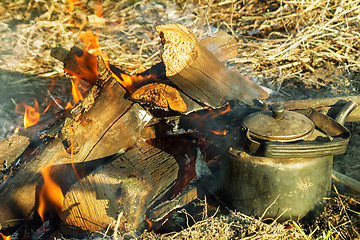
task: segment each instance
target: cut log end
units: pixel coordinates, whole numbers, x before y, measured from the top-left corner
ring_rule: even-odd
[[[244,102],[249,105],[254,105],[254,99],[266,99],[269,95],[266,91],[246,77],[231,71],[224,66],[218,59],[197,40],[192,32],[185,26],[178,24],[169,24],[156,27],[161,37],[164,50],[162,56],[163,61],[166,67],[166,74],[172,82],[190,97],[199,102],[211,107],[216,108],[221,106],[228,100],[239,100]]]
[[[187,63],[192,60],[196,59],[197,55],[196,44],[197,40],[191,31],[186,27],[182,25],[178,24],[168,24],[162,25],[156,27],[160,35],[164,50],[162,55],[163,61],[166,67],[166,76],[172,76],[178,73],[187,66]]]
[[[160,83],[152,83],[154,84],[149,84],[142,87],[137,90],[132,94],[131,98],[135,100],[148,102],[153,103],[163,108],[169,108],[172,110],[180,112],[186,112],[187,108],[186,104],[178,91],[174,88],[168,85]]]

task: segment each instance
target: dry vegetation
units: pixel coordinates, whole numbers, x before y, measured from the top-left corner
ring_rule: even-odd
[[[202,38],[221,28],[238,40],[239,56],[228,61],[228,66],[249,75],[255,80],[280,93],[285,98],[305,97],[313,94],[298,95],[293,88],[326,91],[325,95],[358,94],[360,65],[360,0],[304,0],[234,1],[230,0],[218,1],[207,0],[189,1],[144,1],[127,0],[121,1],[79,1],[74,7],[73,13],[68,11],[68,1],[22,0],[3,0],[0,4],[0,55],[2,88],[16,84],[29,87],[40,86],[33,95],[45,95],[51,78],[59,79],[64,74],[61,64],[50,56],[50,48],[60,45],[68,49],[75,45],[83,46],[77,35],[82,31],[91,30],[99,35],[101,48],[113,64],[131,72],[141,64],[147,68],[160,61],[160,40],[155,29],[156,25],[169,22],[179,22],[189,27],[197,37]],[[283,224],[259,220],[237,213],[207,217],[180,232],[164,235],[145,233],[139,238],[148,239],[301,239],[352,239],[359,237],[360,225],[360,210],[359,195],[352,198],[336,194],[329,199],[321,217],[303,222],[290,222]],[[28,95],[28,91],[24,90],[2,100],[4,107],[13,109],[19,100],[16,95]],[[11,77],[15,72],[23,74],[21,79]],[[6,114],[7,121],[11,121],[15,114]],[[61,88],[66,82],[57,82],[57,88]]]

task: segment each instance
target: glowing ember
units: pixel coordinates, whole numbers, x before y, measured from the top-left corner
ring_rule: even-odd
[[[0,240],[9,240],[12,238],[10,236],[6,236],[1,233],[0,234]]]
[[[41,171],[44,181],[44,183],[41,190],[39,194],[39,205],[37,211],[43,222],[45,218],[46,214],[49,209],[54,209],[60,216],[62,209],[64,197],[61,188],[51,179],[50,175],[50,171],[51,167],[49,165],[48,167],[44,167]]]
[[[77,103],[81,100],[83,99],[82,94],[81,94],[79,89],[78,87],[79,85],[77,80],[75,80],[75,84],[73,80],[71,80],[72,85],[72,89],[73,103]]]
[[[34,107],[32,107],[24,103],[21,103],[16,106],[15,111],[16,112],[19,114],[24,115],[24,121],[23,119],[24,127],[27,128],[36,124],[39,120],[41,115],[45,113],[48,109],[50,106],[50,105],[45,109],[43,113],[40,113],[39,108],[39,104],[37,100],[35,98],[34,103]],[[24,109],[24,111],[23,111],[19,109]]]
[[[220,131],[212,130],[211,131],[211,132],[217,135],[226,135],[227,133],[227,131],[225,130]]]

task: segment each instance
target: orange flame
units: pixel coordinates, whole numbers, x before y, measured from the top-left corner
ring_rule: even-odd
[[[127,69],[128,72],[131,72],[136,71],[133,73],[138,74],[144,72],[146,70],[144,66],[139,62],[138,62],[136,66],[128,68]]]
[[[79,79],[83,79],[92,84],[96,82],[98,74],[97,67],[97,60],[95,56],[91,54],[84,50],[83,55],[79,56],[75,55],[77,66],[77,68],[74,72],[72,69],[64,68],[65,71],[71,75],[74,76],[78,77]]]
[[[74,55],[76,60],[76,64],[69,68],[71,69],[65,68],[64,70],[71,75],[84,80],[91,84],[95,84],[98,75],[97,66],[97,61],[96,57],[88,52],[88,50],[93,49],[95,55],[101,54],[100,47],[98,40],[98,36],[89,31],[79,33],[79,39],[84,42],[84,50],[82,55]]]
[[[82,101],[83,97],[82,94],[81,94],[79,89],[78,86],[79,85],[77,80],[75,80],[75,84],[73,80],[71,80],[72,85],[72,89],[73,103],[78,103],[81,99]]]
[[[88,51],[92,49],[94,50],[94,54],[97,55],[101,54],[100,46],[99,43],[98,36],[94,34],[89,30],[85,32],[80,32],[79,37],[80,40],[84,42],[84,50]]]
[[[72,13],[74,10],[75,5],[78,3],[78,0],[68,0],[68,4],[67,9],[66,7],[67,12]]]
[[[131,93],[135,92],[133,91],[135,90],[149,79],[153,77],[149,75],[147,76],[135,75],[131,75],[120,73],[120,77],[113,73],[113,76],[125,89]]]
[[[206,116],[203,117],[216,117],[224,114],[230,111],[231,109],[230,110],[230,105],[229,105],[222,107],[218,109],[214,110],[211,108],[208,109],[208,113],[204,115]]]
[[[67,110],[69,110],[75,107],[69,102],[68,102],[65,107],[64,109]]]
[[[227,134],[227,130],[218,131],[216,130],[212,130],[210,131],[217,135],[226,135]]]
[[[1,233],[0,234],[0,240],[9,240],[12,238],[10,236],[6,236]]]
[[[43,222],[44,222],[46,213],[49,208],[49,207],[53,209],[60,215],[62,210],[63,203],[64,197],[61,188],[51,179],[50,175],[50,171],[51,167],[49,165],[48,167],[44,167],[41,171],[44,181],[44,183],[40,192],[39,197],[39,205],[37,211]]]
[[[95,9],[94,7],[95,13],[95,15],[98,17],[103,17],[104,13],[103,15],[103,9],[100,1],[96,1],[95,4]]]
[[[125,74],[121,73],[121,79],[117,78],[118,81],[126,88],[130,87],[132,84],[132,79],[130,75]]]
[[[79,34],[79,39],[84,42],[84,51],[94,50],[94,55],[102,55],[104,59],[107,66],[109,67],[108,57],[103,54],[100,49],[99,39],[97,35],[96,35],[90,31],[86,31]],[[120,77],[113,73],[113,77],[123,86],[131,93],[136,87],[136,85],[153,76],[149,76],[133,75],[131,76],[126,74],[120,73]],[[83,57],[77,58],[77,62],[81,70],[84,74],[91,72],[91,76],[92,75],[98,76],[96,58],[92,55],[88,53],[84,52],[84,56],[87,54],[87,59],[83,58]],[[137,66],[137,71],[134,73],[139,73],[145,71],[145,69],[139,62]],[[69,73],[83,79],[87,79],[87,76],[79,76],[74,73]],[[88,68],[92,65],[92,69]],[[86,70],[85,66],[88,66]],[[90,62],[89,60],[94,61]]]
[[[39,106],[38,102],[35,98],[34,103],[34,107],[28,106],[30,105],[25,105],[24,120],[24,127],[26,128],[34,125],[39,121],[40,117]]]
[[[145,220],[148,225],[147,231],[148,230],[149,232],[152,228],[152,223],[149,219],[145,218]]]
[[[48,109],[50,106],[49,104],[44,111],[45,112],[40,113],[39,108],[39,104],[37,100],[35,98],[34,103],[34,107],[32,107],[24,103],[21,103],[16,106],[15,111],[16,112],[19,114],[24,115],[24,118],[23,123],[25,128],[27,128],[36,124],[39,120],[41,115],[45,113]],[[19,110],[23,107],[24,111]]]
[[[73,103],[75,104],[79,102],[79,101],[83,99],[83,97],[79,89],[79,84],[80,86],[78,79],[74,79],[74,81],[72,80],[71,79],[72,89]],[[75,107],[74,106],[71,102],[67,102],[66,106],[63,108],[66,110],[70,110]]]

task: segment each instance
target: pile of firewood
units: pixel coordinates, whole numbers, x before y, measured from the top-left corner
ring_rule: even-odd
[[[162,62],[141,73],[131,75],[104,61],[101,55],[95,56],[84,50],[74,47],[69,51],[60,47],[53,49],[52,56],[63,62],[65,71],[88,82],[92,86],[85,98],[71,110],[64,110],[51,118],[1,141],[0,162],[4,176],[0,183],[0,230],[9,234],[15,229],[32,221],[52,221],[56,215],[61,221],[61,231],[68,233],[83,231],[100,231],[117,222],[123,232],[143,230],[160,226],[174,209],[185,205],[198,197],[196,187],[188,184],[199,174],[196,168],[197,161],[208,161],[212,156],[206,156],[203,142],[212,142],[221,153],[221,135],[237,124],[245,112],[268,107],[263,100],[268,98],[269,93],[248,78],[227,69],[222,62],[237,54],[236,41],[222,32],[198,41],[187,27],[177,24],[169,24],[157,27],[163,46]],[[208,119],[229,111],[228,101],[242,102],[233,111],[238,112],[239,118],[229,120],[227,124],[216,129],[206,126]],[[296,102],[285,103],[287,109],[306,109],[309,105],[327,112],[331,105],[336,107],[336,99],[323,102]],[[349,118],[357,119],[357,110]],[[49,187],[49,182],[58,187]]]

